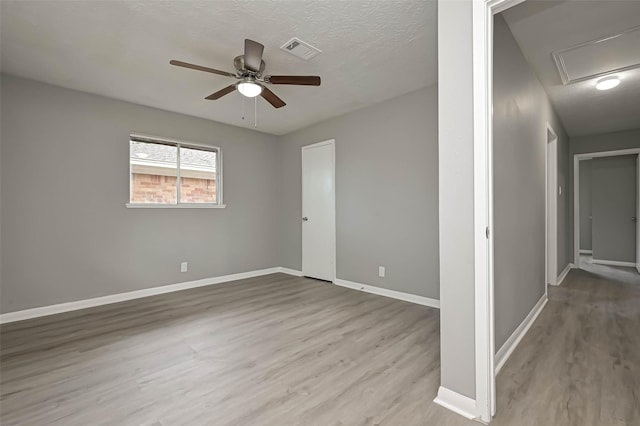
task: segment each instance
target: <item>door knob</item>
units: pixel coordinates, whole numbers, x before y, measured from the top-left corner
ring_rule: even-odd
[[[633,223],[637,222],[637,217],[633,217],[631,218],[632,222],[635,222]]]
[[[307,220],[308,222],[308,217],[303,217],[302,220],[306,222]]]

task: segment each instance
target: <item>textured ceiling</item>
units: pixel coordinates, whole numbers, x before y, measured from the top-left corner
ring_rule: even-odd
[[[620,1],[603,0],[597,1],[572,0],[568,1],[534,1],[530,0],[504,12],[504,16],[525,56],[545,88],[568,133],[572,136],[576,136],[609,132],[636,128],[640,128],[640,69],[616,73],[623,82],[616,88],[609,91],[599,91],[594,88],[596,79],[589,80],[564,86],[552,58],[552,52],[615,34],[636,26],[640,25],[640,0]]]
[[[437,79],[436,26],[436,2],[421,0],[347,1],[207,1],[203,2],[161,1],[2,1],[1,5],[1,68],[3,72],[65,87],[245,127],[253,127],[253,100],[246,102],[246,120],[242,121],[242,97],[236,92],[217,101],[206,101],[204,97],[234,81],[221,76],[170,66],[168,62],[171,58],[233,72],[232,58],[242,53],[244,37],[253,39],[265,44],[266,74],[316,74],[322,77],[322,87],[270,86],[289,105],[277,111],[262,99],[258,100],[258,130],[275,134],[282,134],[435,83]],[[323,50],[322,54],[307,62],[280,50],[280,46],[295,36]]]

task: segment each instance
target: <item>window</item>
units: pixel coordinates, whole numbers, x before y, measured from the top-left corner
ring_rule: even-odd
[[[221,160],[220,148],[192,145],[179,142],[132,135],[130,139],[130,198],[128,207],[225,207],[222,203]]]

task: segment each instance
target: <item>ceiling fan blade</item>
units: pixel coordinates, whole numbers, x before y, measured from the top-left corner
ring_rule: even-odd
[[[269,76],[268,81],[273,84],[297,85],[320,86],[321,82],[321,78],[318,76]]]
[[[286,103],[266,87],[263,87],[263,91],[261,92],[261,96],[270,103],[273,107],[278,108],[280,108],[286,105]]]
[[[210,100],[216,100],[236,90],[236,86],[237,85],[233,84],[222,89],[206,97],[205,99]]]
[[[249,39],[245,39],[244,62],[246,68],[251,71],[255,72],[259,72],[261,65],[264,46],[257,42]]]
[[[231,73],[215,69],[197,65],[184,62],[176,60],[171,60],[170,63],[172,65],[188,68],[196,70],[203,71],[220,75],[231,77],[236,77],[236,75]]]

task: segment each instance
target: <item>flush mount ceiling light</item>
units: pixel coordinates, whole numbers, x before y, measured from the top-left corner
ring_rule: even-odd
[[[597,90],[609,90],[614,88],[620,84],[620,80],[618,77],[612,76],[614,77],[608,77],[598,80],[598,81],[595,86]]]
[[[253,98],[261,94],[264,88],[259,84],[250,81],[246,81],[237,84],[237,89],[242,95],[246,97]]]

